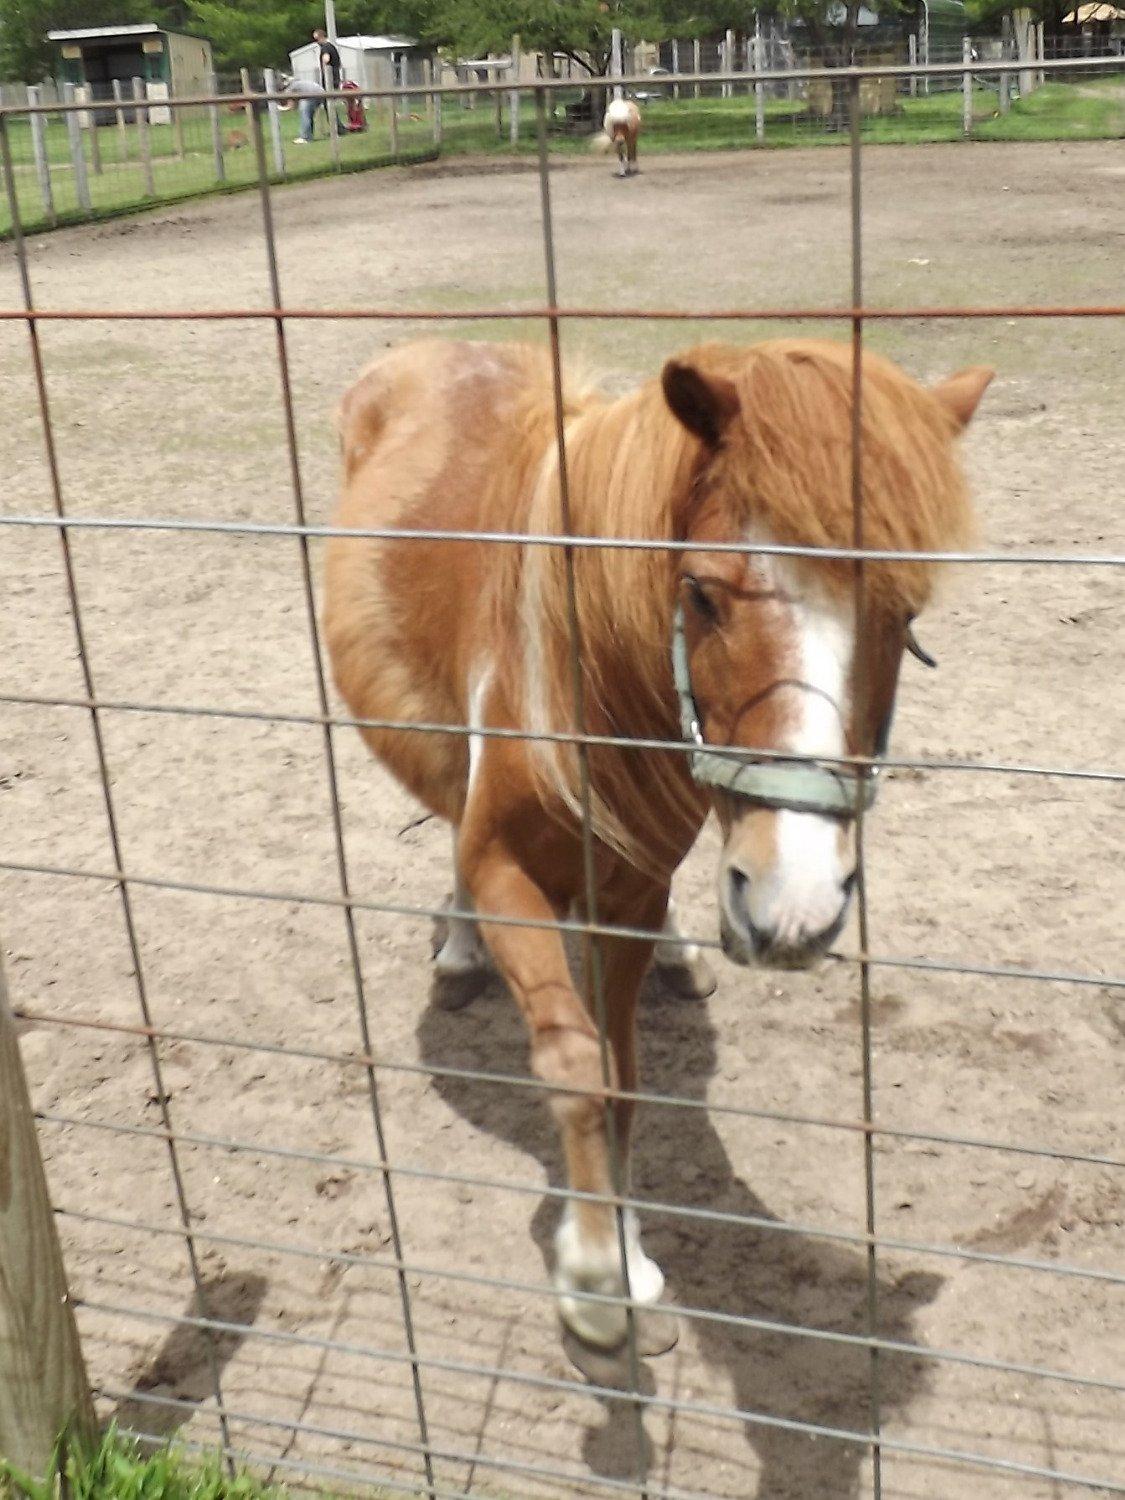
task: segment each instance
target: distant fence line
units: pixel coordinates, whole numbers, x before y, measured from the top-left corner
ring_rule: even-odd
[[[666,43],[680,71],[670,72],[651,61],[662,54],[649,44],[615,47],[616,68],[634,70],[595,78],[576,70],[573,60],[530,58],[514,46],[509,58],[489,61],[488,66],[425,61],[421,84],[394,91],[358,91],[316,114],[321,141],[297,153],[279,93],[281,76],[271,70],[213,77],[209,96],[173,97],[165,84],[140,79],[85,87],[50,79],[34,85],[0,84],[8,140],[5,170],[12,172],[25,229],[100,217],[211,191],[253,185],[258,175],[248,120],[259,109],[267,118],[268,170],[273,181],[431,158],[442,149],[448,127],[457,129],[460,149],[486,149],[499,141],[520,146],[522,97],[541,79],[550,90],[551,130],[580,136],[595,129],[608,91],[624,87],[644,103],[703,98],[755,98],[745,140],[760,143],[782,131],[822,130],[836,113],[842,95],[829,70],[778,27],[767,27],[746,38],[729,32],[721,43]],[[864,117],[895,114],[906,99],[961,92],[961,132],[974,132],[974,92],[983,87],[995,90],[992,113],[1007,113],[1015,96],[1026,97],[1045,81],[1051,62],[1072,60],[1085,76],[1120,69],[1119,53],[1091,54],[1083,41],[1045,43],[1042,25],[1025,27],[1024,34],[940,44],[919,37],[855,51],[855,65],[876,70],[860,84],[860,106]],[[992,62],[1009,65],[990,74],[983,65]],[[0,221],[0,237],[11,227]]]

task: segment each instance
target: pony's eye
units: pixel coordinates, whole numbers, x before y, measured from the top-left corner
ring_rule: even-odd
[[[918,642],[913,632],[912,624],[909,620],[905,627],[905,647],[907,651],[924,665],[930,668],[936,668],[938,664],[935,658],[930,655]]]
[[[694,575],[684,574],[683,580],[690,603],[701,619],[709,625],[718,621],[718,610],[703,584]]]

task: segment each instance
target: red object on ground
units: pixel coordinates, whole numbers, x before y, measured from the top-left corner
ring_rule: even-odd
[[[346,101],[346,120],[345,129],[349,132],[362,132],[367,128],[364,104],[357,85],[347,80],[341,87],[342,91],[349,95]]]

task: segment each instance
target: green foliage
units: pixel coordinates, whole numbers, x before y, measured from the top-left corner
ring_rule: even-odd
[[[163,1449],[144,1455],[137,1444],[109,1429],[95,1453],[87,1458],[68,1445],[60,1445],[53,1476],[45,1482],[34,1481],[0,1461],[0,1500],[118,1500],[286,1500],[285,1490],[265,1487],[243,1472],[230,1477],[217,1457],[195,1464],[172,1449]]]
[[[172,26],[181,25],[186,21],[186,4],[173,0],[0,0],[0,80],[34,82],[53,73],[57,49],[46,39],[48,30],[155,21]]]

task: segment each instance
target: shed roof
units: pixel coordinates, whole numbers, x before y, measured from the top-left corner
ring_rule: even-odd
[[[109,36],[150,36],[155,31],[164,31],[165,27],[157,26],[156,21],[144,21],[138,26],[91,26],[81,27],[76,31],[48,31],[45,38],[50,42],[92,42],[96,37]]]
[[[418,46],[418,38],[399,35],[379,35],[357,34],[336,37],[336,45],[358,51],[375,51],[390,50]],[[291,51],[290,56],[295,56],[307,49],[315,49],[319,44],[311,41]]]

